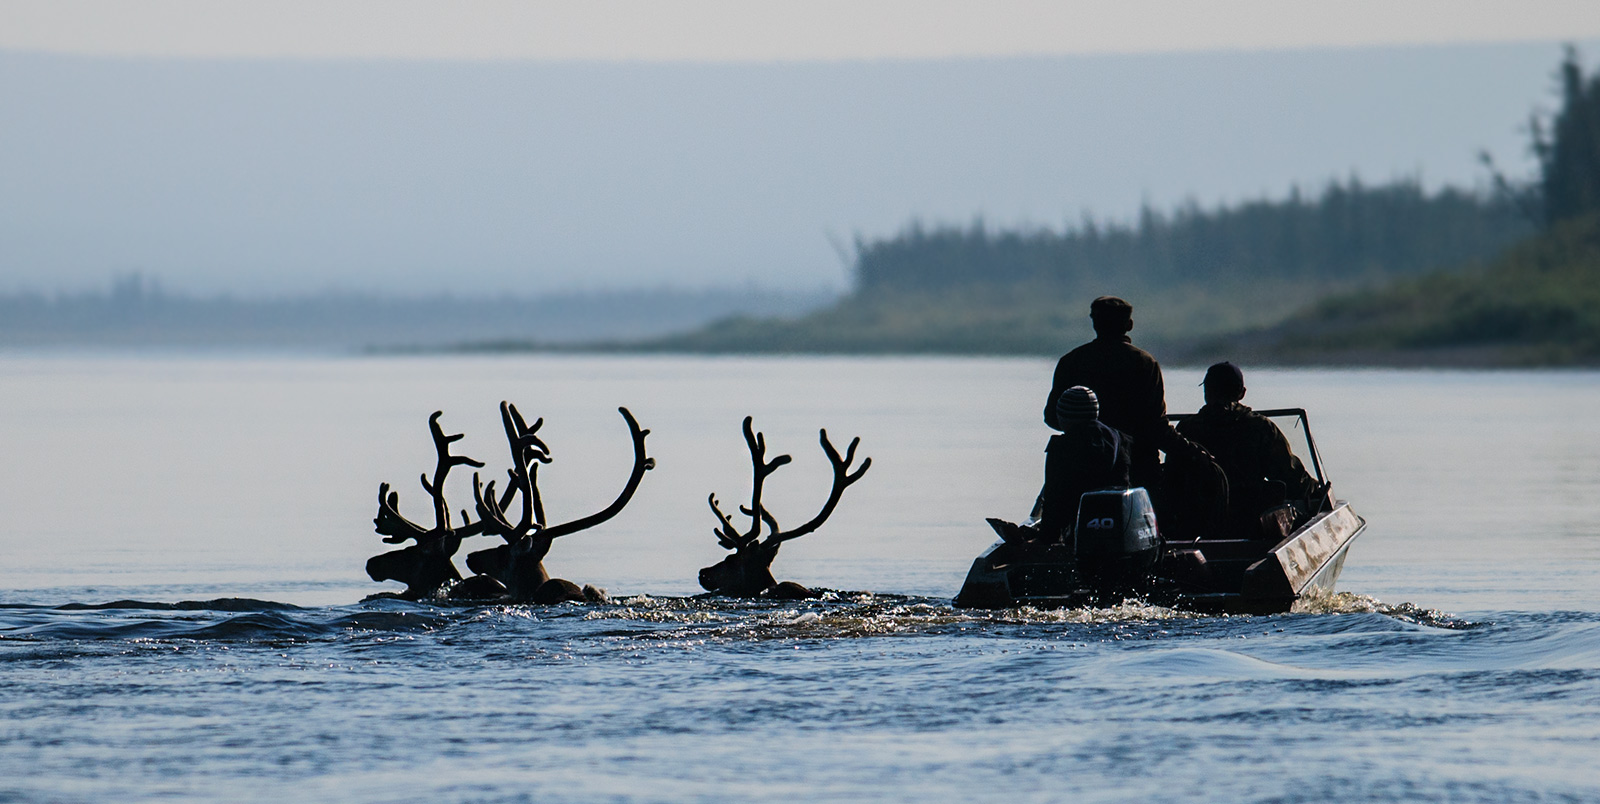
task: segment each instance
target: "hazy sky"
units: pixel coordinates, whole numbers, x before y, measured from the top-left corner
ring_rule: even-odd
[[[86,54],[222,57],[665,60],[718,61],[913,58],[1166,52],[1175,50],[1258,49],[1559,40],[1600,36],[1600,16],[1592,0],[1093,0],[567,0],[5,0],[0,3],[0,48]]]
[[[1600,36],[1600,18],[1588,3],[1422,2],[1346,3],[710,2],[124,2],[0,2],[0,291],[102,288],[114,274],[138,269],[191,292],[285,293],[331,288],[468,294],[667,284],[843,285],[847,274],[830,242],[890,234],[911,220],[1060,226],[1085,212],[1126,219],[1145,201],[1161,206],[1272,195],[1357,172],[1370,181],[1417,174],[1432,186],[1480,182],[1479,148],[1516,170],[1528,169],[1523,123],[1534,106],[1548,103],[1560,43]]]

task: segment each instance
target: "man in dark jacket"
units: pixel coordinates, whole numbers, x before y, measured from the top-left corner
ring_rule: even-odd
[[[1246,391],[1241,370],[1232,363],[1224,362],[1209,367],[1203,383],[1206,403],[1197,414],[1182,421],[1176,431],[1184,437],[1197,443],[1213,456],[1227,476],[1229,492],[1229,517],[1237,527],[1248,527],[1265,511],[1288,500],[1310,500],[1313,508],[1327,493],[1327,488],[1319,484],[1308,474],[1299,458],[1294,455],[1284,433],[1270,420],[1241,403]]]
[[[1099,401],[1100,421],[1131,436],[1135,443],[1131,456],[1131,483],[1155,492],[1161,479],[1157,451],[1177,448],[1183,444],[1167,421],[1163,378],[1159,364],[1150,354],[1132,345],[1127,334],[1133,327],[1131,304],[1117,297],[1105,296],[1093,300],[1089,313],[1096,333],[1096,339],[1069,352],[1058,361],[1044,411],[1044,423],[1058,430],[1064,429],[1057,415],[1057,400],[1066,389],[1075,386],[1084,386],[1094,391]]]
[[[1045,481],[1041,497],[1042,510],[1038,527],[1046,540],[1054,541],[1075,524],[1080,498],[1084,493],[1103,488],[1128,486],[1132,437],[1098,421],[1098,401],[1094,392],[1086,387],[1074,386],[1058,395],[1055,417],[1060,433],[1051,437],[1046,450]]]

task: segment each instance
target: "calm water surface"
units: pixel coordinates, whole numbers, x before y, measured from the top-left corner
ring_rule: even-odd
[[[0,356],[0,504],[0,801],[209,800],[466,801],[714,801],[801,796],[817,800],[1192,801],[1599,801],[1600,789],[1600,441],[1600,373],[1250,372],[1248,403],[1306,407],[1334,485],[1372,524],[1352,550],[1338,597],[1280,617],[1197,617],[1134,605],[1096,611],[969,613],[948,606],[973,556],[989,543],[983,516],[1023,517],[1043,469],[1041,408],[1051,363],[1025,360],[166,357]],[[658,463],[631,506],[608,525],[558,541],[546,563],[554,574],[608,588],[611,604],[460,609],[357,600],[384,587],[363,576],[364,558],[386,548],[370,530],[378,482],[394,482],[414,519],[427,511],[415,477],[433,465],[425,418],[439,408],[463,451],[504,471],[497,403],[503,398],[540,417],[556,460],[540,474],[550,516],[567,520],[605,506],[628,473],[630,449],[618,404],[638,415]],[[801,605],[696,600],[695,570],[721,559],[705,495],[736,501],[748,494],[749,464],[738,426],[746,413],[794,463],[769,479],[768,500],[786,524],[812,515],[830,480],[815,429],[826,426],[838,443],[858,434],[874,466],[823,529],[783,548],[777,575],[839,592]],[[1197,407],[1199,371],[1167,370],[1171,409]],[[465,475],[450,486],[457,508],[470,499]]]

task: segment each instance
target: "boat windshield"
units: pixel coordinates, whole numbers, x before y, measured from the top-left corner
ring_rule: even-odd
[[[1284,433],[1293,452],[1302,462],[1308,472],[1320,482],[1326,482],[1320,457],[1309,428],[1308,418],[1304,409],[1293,408],[1289,409],[1268,409],[1255,411],[1271,420]],[[1191,414],[1168,414],[1168,420],[1175,422],[1179,421]]]

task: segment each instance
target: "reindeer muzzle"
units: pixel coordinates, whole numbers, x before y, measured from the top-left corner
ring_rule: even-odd
[[[405,551],[401,550],[380,554],[369,559],[365,566],[367,574],[374,581],[380,582],[388,580],[396,580],[396,562]]]
[[[719,564],[715,566],[701,569],[698,574],[698,580],[703,589],[709,592],[714,592],[719,590],[722,586],[725,580],[719,570],[723,566]]]

